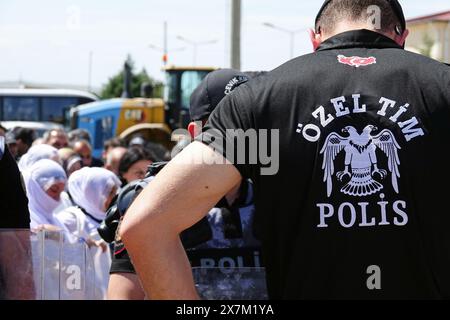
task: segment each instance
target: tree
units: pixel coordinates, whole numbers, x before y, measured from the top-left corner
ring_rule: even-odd
[[[163,84],[160,82],[155,80],[147,74],[147,72],[144,67],[140,72],[136,73],[134,71],[135,67],[134,62],[130,55],[128,55],[124,63],[128,63],[130,67],[131,71],[131,92],[134,97],[141,97],[141,86],[145,83],[149,84],[153,86],[153,92],[152,97],[157,98],[162,98],[163,92]],[[123,89],[124,75],[124,71],[122,67],[122,70],[108,80],[107,84],[104,85],[102,89],[101,96],[102,99],[107,99],[119,97],[122,95]]]

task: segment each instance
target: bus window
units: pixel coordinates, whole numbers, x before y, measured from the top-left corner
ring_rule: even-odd
[[[197,87],[209,72],[207,71],[186,71],[182,74],[181,81],[181,107],[188,110],[190,103],[190,97],[192,93]]]
[[[64,125],[65,111],[70,109],[72,107],[78,105],[78,99],[73,97],[46,97],[42,99],[42,117],[41,121],[45,121],[56,122]]]
[[[39,99],[36,97],[4,97],[3,102],[3,121],[39,121]]]

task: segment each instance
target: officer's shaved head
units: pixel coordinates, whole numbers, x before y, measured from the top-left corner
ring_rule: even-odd
[[[333,34],[340,23],[357,23],[362,24],[366,23],[368,27],[372,25],[374,30],[385,33],[391,33],[398,27],[400,32],[402,32],[400,19],[395,12],[387,0],[334,0],[329,2],[323,10],[319,18],[316,22],[316,32],[319,33]],[[381,15],[378,19],[379,23],[374,23],[376,18],[373,14],[376,14],[372,6],[377,6]]]

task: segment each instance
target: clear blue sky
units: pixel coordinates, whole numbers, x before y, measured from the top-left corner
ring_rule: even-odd
[[[169,28],[169,49],[187,47],[184,51],[169,52],[170,63],[190,66],[193,62],[193,48],[177,39],[178,35],[197,41],[219,40],[214,44],[199,47],[197,59],[199,65],[227,67],[229,59],[230,0],[130,0],[126,1],[112,0],[42,0],[38,1],[22,0],[0,0],[0,81],[17,81],[20,77],[25,81],[87,85],[89,52],[93,52],[92,85],[98,88],[121,68],[122,63],[129,52],[135,60],[137,68],[145,67],[151,76],[163,80],[161,53],[148,47],[152,44],[162,47],[163,22],[167,20]],[[263,26],[262,22],[269,22],[293,30],[310,27],[322,0],[305,1],[295,0],[243,0],[242,67],[246,70],[269,70],[289,60],[289,35]],[[406,16],[410,18],[450,9],[450,0],[402,0]],[[312,51],[305,31],[295,37],[295,54],[300,55]]]

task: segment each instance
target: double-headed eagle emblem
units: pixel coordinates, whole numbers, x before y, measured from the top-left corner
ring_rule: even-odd
[[[323,159],[324,181],[327,185],[327,196],[330,197],[333,189],[333,183],[332,179],[335,172],[334,162],[337,155],[343,150],[345,151],[345,167],[344,171],[336,172],[336,178],[342,182],[346,176],[351,180],[341,188],[341,192],[353,196],[365,196],[377,193],[383,189],[383,185],[374,179],[374,175],[378,175],[381,180],[385,179],[389,173],[386,170],[378,168],[376,149],[381,149],[388,159],[388,168],[391,175],[392,186],[395,192],[399,193],[398,183],[397,179],[400,178],[399,168],[400,162],[398,151],[401,148],[390,130],[386,129],[375,135],[371,134],[378,130],[374,125],[367,125],[361,134],[352,126],[345,127],[342,131],[348,134],[348,137],[343,137],[336,133],[332,133],[328,136],[320,153],[323,154]]]

